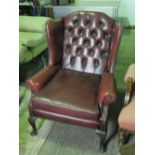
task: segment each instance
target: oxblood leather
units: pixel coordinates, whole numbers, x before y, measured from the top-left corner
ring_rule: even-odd
[[[29,81],[28,84],[37,95],[32,97],[29,107],[30,115],[67,122],[74,124],[91,127],[98,127],[99,125],[100,111],[98,105],[98,103],[100,107],[103,103],[108,104],[114,102],[116,99],[116,93],[115,82],[113,76],[114,68],[121,36],[121,27],[117,22],[103,13],[86,11],[79,11],[71,14],[57,21],[48,21],[46,25],[46,33],[48,44],[49,64],[50,66],[57,65],[62,66],[58,73],[56,69],[52,75],[47,73],[47,78],[40,78],[39,83],[37,86],[37,82],[33,82],[34,80]],[[85,96],[85,98],[74,90],[77,89]],[[95,108],[89,108],[94,105]],[[91,97],[93,93],[94,97]],[[54,74],[55,76],[51,79]]]
[[[100,106],[103,104],[109,104],[115,102],[117,97],[115,80],[114,79],[113,74],[109,73],[104,73],[101,78],[99,86],[98,98],[98,102]]]
[[[39,90],[55,75],[59,69],[59,66],[47,66],[47,67],[43,69],[36,74],[32,77],[27,80],[26,83],[26,84],[31,90],[34,94],[38,94]]]
[[[48,111],[71,116],[92,120],[98,120],[99,114],[98,104],[96,103],[97,91],[99,81],[100,77],[99,75],[88,74],[76,71],[74,71],[67,69],[60,69],[56,76],[51,80],[48,83],[39,93],[37,96],[32,98],[32,106],[36,109],[41,109],[45,111]]]
[[[121,25],[116,22],[115,23],[113,29],[112,38],[110,50],[110,53],[107,65],[107,71],[111,72],[109,73],[114,73],[114,71],[115,67],[114,69],[116,62],[116,58],[118,53],[120,42],[121,38],[120,40],[122,34],[121,27]]]
[[[103,74],[106,69],[107,65],[108,58],[110,51],[111,41],[114,36],[113,37],[113,32],[114,20],[105,15],[101,13],[91,12],[78,12],[70,15],[65,18],[65,21],[64,26],[65,24],[64,38],[63,67],[84,72],[99,74]]]
[[[48,61],[49,65],[62,64],[63,44],[63,20],[57,21],[53,21],[49,20],[48,22],[47,20],[46,26],[46,30],[45,28],[46,34],[48,45],[48,56],[49,60]]]
[[[46,111],[35,109],[34,108],[33,112],[35,116],[46,118],[55,120],[63,122],[70,123],[76,125],[77,125],[93,128],[99,128],[99,122],[97,121],[85,119],[81,119],[77,117],[73,117],[69,116],[56,113]]]

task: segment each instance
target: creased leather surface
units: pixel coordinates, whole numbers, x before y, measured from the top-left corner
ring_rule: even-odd
[[[97,99],[97,89],[99,81],[100,76],[87,73],[84,73],[67,69],[61,69],[53,79],[41,90],[37,96],[32,99],[32,105],[36,108],[38,108],[46,110],[73,116],[97,120],[99,112],[98,108]]]

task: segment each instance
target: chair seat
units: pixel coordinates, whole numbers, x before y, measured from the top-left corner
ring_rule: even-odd
[[[100,76],[98,75],[76,71],[68,69],[60,69],[59,71],[51,81],[49,81],[47,85],[40,91],[38,95],[32,98],[32,105],[34,109],[38,109],[64,115],[70,116],[82,119],[92,120],[97,121],[99,116],[99,111],[96,96],[97,98],[97,89],[100,78]]]
[[[122,129],[126,129],[130,131],[135,131],[135,103],[134,96],[133,98],[129,104],[123,108],[119,116],[119,120],[118,120],[120,128]]]

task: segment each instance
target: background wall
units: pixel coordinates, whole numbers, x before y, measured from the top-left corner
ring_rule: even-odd
[[[118,14],[120,18],[120,19],[123,23],[123,24],[127,26],[130,25],[134,26],[135,24],[135,0],[120,0],[120,4]],[[89,2],[89,3],[93,2],[98,3],[102,1],[108,1],[106,0],[96,0],[98,1],[92,0],[76,0],[74,1],[78,4],[81,4],[82,6],[83,2]],[[108,0],[111,1],[119,1],[117,0]]]
[[[135,25],[135,0],[121,0],[119,8],[119,13],[118,13],[121,18],[124,22],[125,24],[130,25]]]

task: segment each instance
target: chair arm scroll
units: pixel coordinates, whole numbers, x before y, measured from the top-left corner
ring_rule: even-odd
[[[43,87],[44,87],[47,82],[58,72],[59,68],[59,66],[47,66],[47,67],[41,70],[33,76],[26,81],[26,83],[27,87],[31,89],[31,90],[34,94],[38,94],[39,90]]]
[[[104,73],[101,78],[99,86],[98,99],[98,103],[101,108],[102,104],[109,104],[115,102],[117,98],[116,89],[116,85],[115,80],[113,76],[113,74],[109,73]]]

